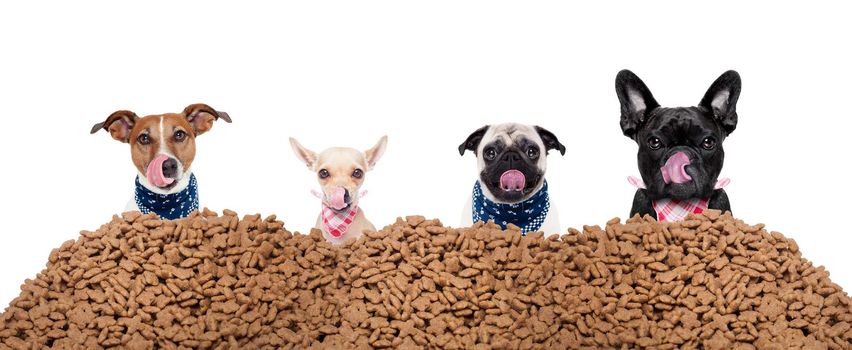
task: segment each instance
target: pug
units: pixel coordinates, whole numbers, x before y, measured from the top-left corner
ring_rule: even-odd
[[[547,234],[557,234],[561,232],[556,209],[551,203],[545,178],[547,154],[551,150],[558,150],[563,156],[566,150],[553,133],[541,127],[512,123],[506,123],[484,126],[471,133],[457,149],[462,157],[466,151],[473,151],[476,156],[479,174],[467,203],[462,219],[462,226],[469,226],[476,222],[492,220],[504,229],[510,223],[520,227],[523,234],[530,232],[541,231]]]
[[[679,221],[692,213],[700,213],[709,208],[725,211],[732,211],[729,199],[723,188],[729,183],[730,179],[718,179],[724,163],[723,141],[735,130],[738,120],[736,107],[741,88],[740,74],[732,70],[725,72],[713,82],[697,106],[689,107],[661,107],[641,79],[629,70],[622,70],[616,77],[616,91],[621,107],[620,123],[623,134],[636,142],[638,146],[638,162],[641,178],[628,178],[629,182],[638,188],[635,194],[630,215],[649,215],[660,221]]]

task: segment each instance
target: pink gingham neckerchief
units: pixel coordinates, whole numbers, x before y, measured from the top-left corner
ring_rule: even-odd
[[[323,202],[321,214],[324,227],[328,233],[335,238],[339,238],[345,233],[357,214],[358,210],[358,206],[354,204],[350,206],[349,210],[344,212],[340,212],[329,207]],[[312,189],[310,193],[322,201],[323,197],[322,192]],[[364,190],[360,192],[359,197],[362,198],[368,193]]]
[[[709,199],[705,198],[695,198],[683,200],[665,198],[657,200],[653,200],[652,205],[657,215],[657,221],[662,222],[674,222],[681,221],[686,218],[689,214],[699,214],[708,209]],[[628,182],[634,186],[641,189],[645,189],[645,183],[640,179],[629,175]],[[722,189],[730,183],[730,179],[724,178],[718,180],[713,189]]]
[[[665,198],[658,200],[653,200],[652,205],[657,215],[657,221],[662,222],[674,222],[681,221],[686,218],[689,214],[699,214],[708,209],[709,200],[697,198],[681,200]]]
[[[349,226],[353,221],[358,211],[357,205],[351,205],[349,209],[343,212],[337,211],[323,204],[322,207],[322,216],[323,224],[327,232],[333,237],[338,238],[342,236],[347,230]]]

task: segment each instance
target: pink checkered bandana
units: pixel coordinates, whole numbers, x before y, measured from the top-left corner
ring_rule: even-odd
[[[657,216],[657,221],[662,222],[674,222],[681,221],[686,218],[689,214],[699,214],[708,208],[709,199],[689,199],[685,200],[669,199],[652,200],[652,204]]]
[[[699,214],[708,209],[709,199],[696,198],[683,200],[665,198],[665,199],[656,200],[652,201],[652,205],[657,215],[657,221],[662,222],[675,222],[684,220],[690,214]],[[630,175],[628,182],[637,188],[644,189],[645,185],[642,180]],[[730,183],[730,179],[724,178],[718,180],[714,188],[717,189],[723,188]]]
[[[347,211],[341,212],[335,210],[325,205],[322,206],[322,218],[325,229],[333,237],[338,238],[342,236],[347,230],[349,226],[353,221],[357,213],[358,209],[357,205],[352,204]]]
[[[358,206],[354,204],[351,205],[348,211],[341,213],[329,207],[323,202],[321,213],[325,230],[335,238],[339,238],[345,233],[357,214],[358,210]],[[311,194],[322,200],[324,197],[321,191],[311,189]],[[367,190],[362,190],[359,195],[361,199],[367,194]]]

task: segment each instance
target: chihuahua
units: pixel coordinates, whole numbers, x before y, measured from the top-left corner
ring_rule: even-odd
[[[325,239],[334,244],[340,244],[349,239],[356,239],[362,235],[365,230],[375,231],[375,227],[366,218],[362,210],[358,205],[359,200],[362,195],[359,191],[365,179],[366,172],[372,170],[376,163],[382,156],[386,148],[387,136],[383,136],[374,147],[362,152],[352,148],[335,147],[324,150],[318,154],[304,147],[295,138],[290,138],[290,143],[296,156],[307,165],[308,169],[315,173],[322,189],[322,193],[315,193],[321,199],[322,209],[315,226],[320,229]]]

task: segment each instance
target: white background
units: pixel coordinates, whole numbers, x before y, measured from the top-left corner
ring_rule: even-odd
[[[594,8],[547,2],[460,1],[302,2],[271,6],[256,4],[225,5],[217,2],[62,2],[0,4],[0,207],[0,306],[19,294],[19,285],[44,267],[50,251],[84,230],[93,230],[123,209],[132,194],[135,173],[128,146],[112,140],[105,131],[91,136],[88,129],[117,109],[130,109],[142,115],[181,111],[189,103],[203,102],[230,113],[234,124],[218,123],[197,141],[198,154],[193,167],[199,181],[201,204],[218,211],[228,207],[242,214],[277,214],[291,230],[304,232],[314,224],[320,205],[308,191],[317,187],[314,176],[293,156],[286,138],[292,135],[314,150],[337,145],[367,149],[386,133],[390,137],[387,152],[367,178],[368,195],[361,203],[369,219],[381,228],[399,216],[419,214],[456,226],[476,175],[473,154],[460,157],[455,149],[471,131],[487,123],[511,121],[540,125],[554,132],[568,148],[564,158],[551,151],[547,176],[565,229],[628,215],[634,190],[624,179],[637,174],[635,143],[621,135],[614,78],[619,69],[630,68],[644,80],[662,106],[695,105],[715,78],[727,69],[738,69],[743,79],[738,128],[724,144],[727,157],[723,174],[733,180],[728,190],[736,216],[796,239],[807,259],[826,266],[835,282],[852,289],[849,168],[852,80],[849,9],[825,5],[797,7],[777,2],[764,5],[717,1],[700,6],[674,1],[654,4],[590,2]]]

